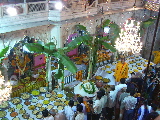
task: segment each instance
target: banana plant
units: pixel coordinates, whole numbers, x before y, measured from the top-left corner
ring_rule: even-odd
[[[47,75],[46,83],[50,84],[48,86],[49,91],[50,90],[52,90],[52,86],[51,81],[52,81],[51,74],[51,58],[52,56],[57,58],[58,59],[58,63],[59,65],[57,73],[55,75],[56,79],[61,79],[62,85],[62,90],[64,87],[64,66],[66,66],[66,67],[70,72],[75,73],[76,73],[77,69],[74,63],[70,59],[70,58],[65,55],[67,51],[68,52],[72,50],[72,48],[65,47],[63,48],[56,48],[56,44],[54,42],[50,42],[44,45],[42,45],[38,43],[28,43],[24,45],[31,51],[37,53],[42,53],[46,55],[47,65],[47,73],[46,77]]]
[[[83,30],[85,34],[83,35],[85,36],[80,36],[75,38],[75,40],[73,40],[73,41],[69,43],[67,47],[71,48],[75,48],[74,49],[80,45],[82,43],[88,46],[89,48],[89,63],[87,79],[88,80],[90,79],[92,75],[95,71],[97,59],[97,52],[99,48],[100,45],[104,45],[105,47],[109,49],[113,52],[117,51],[116,50],[114,47],[106,42],[109,38],[108,36],[104,37],[99,37],[95,35],[95,36],[90,35],[86,30],[87,30],[86,27],[85,27],[81,25],[77,25],[76,27],[78,28],[76,29]]]
[[[1,50],[0,55],[0,62],[1,64],[1,60],[5,57],[5,55],[9,49],[9,46],[5,47],[5,48]]]

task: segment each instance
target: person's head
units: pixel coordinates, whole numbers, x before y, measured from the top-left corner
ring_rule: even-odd
[[[148,105],[148,101],[146,100],[144,100],[143,103],[144,106],[147,106]]]
[[[70,100],[68,104],[69,106],[73,107],[74,105],[74,101],[72,100]]]
[[[42,113],[43,117],[48,117],[49,113],[47,109],[43,110]]]
[[[97,98],[100,100],[102,96],[102,92],[97,92]]]
[[[80,104],[77,104],[76,109],[77,107],[77,111],[82,112],[83,108],[84,107]]]
[[[105,91],[102,87],[100,90],[100,91],[102,94],[103,97],[105,95]]]
[[[111,86],[110,89],[112,91],[116,90],[115,89],[115,86]]]
[[[152,104],[151,107],[152,107],[152,111],[156,111],[157,109],[157,105],[156,104]]]
[[[130,93],[131,96],[134,96],[135,92],[134,90],[131,90]]]
[[[126,79],[125,78],[121,78],[120,81],[121,84],[125,84]]]
[[[87,102],[92,105],[93,104],[93,100],[88,100]]]
[[[125,58],[121,58],[121,63],[124,64],[125,62]]]
[[[80,104],[83,103],[83,97],[78,97],[77,99]]]
[[[137,78],[142,78],[142,73],[138,72],[137,71],[135,75],[136,77]]]
[[[126,93],[130,93],[130,89],[128,87],[126,90]]]
[[[153,120],[160,115],[156,112],[152,112],[148,114],[147,115],[145,118],[145,120]]]
[[[131,75],[132,78],[136,77],[135,76],[135,72],[132,72]]]
[[[57,114],[56,113],[55,109],[50,109],[49,112],[53,117]]]

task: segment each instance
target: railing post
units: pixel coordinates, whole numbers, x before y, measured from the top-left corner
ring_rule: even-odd
[[[46,0],[46,11],[49,11],[49,0]]]
[[[24,0],[24,13],[25,15],[28,14],[28,5],[26,1],[27,0]]]
[[[2,18],[2,6],[0,6],[0,18]]]

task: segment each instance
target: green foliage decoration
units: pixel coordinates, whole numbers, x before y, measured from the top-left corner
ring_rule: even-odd
[[[108,19],[104,21],[102,25],[103,28],[108,26],[109,27],[111,28],[112,33],[109,34],[113,34],[109,36],[109,38],[111,41],[112,45],[115,45],[115,40],[119,37],[120,29],[120,28],[116,23],[112,22]]]
[[[145,31],[144,30],[151,26],[152,25],[153,25],[156,19],[156,17],[152,17],[147,20],[142,22],[141,21],[140,28],[139,32],[141,37],[143,36]]]
[[[81,86],[84,90],[85,92],[89,94],[93,94],[95,91],[95,87],[93,82],[89,82],[92,88],[90,91],[85,88],[83,84],[81,84]]]

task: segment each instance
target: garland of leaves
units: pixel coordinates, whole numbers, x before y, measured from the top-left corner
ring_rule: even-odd
[[[95,91],[94,83],[90,82],[89,83],[91,84],[92,88],[92,90],[90,91],[85,88],[83,84],[81,84],[81,86],[84,90],[85,92],[89,94],[93,94]]]

